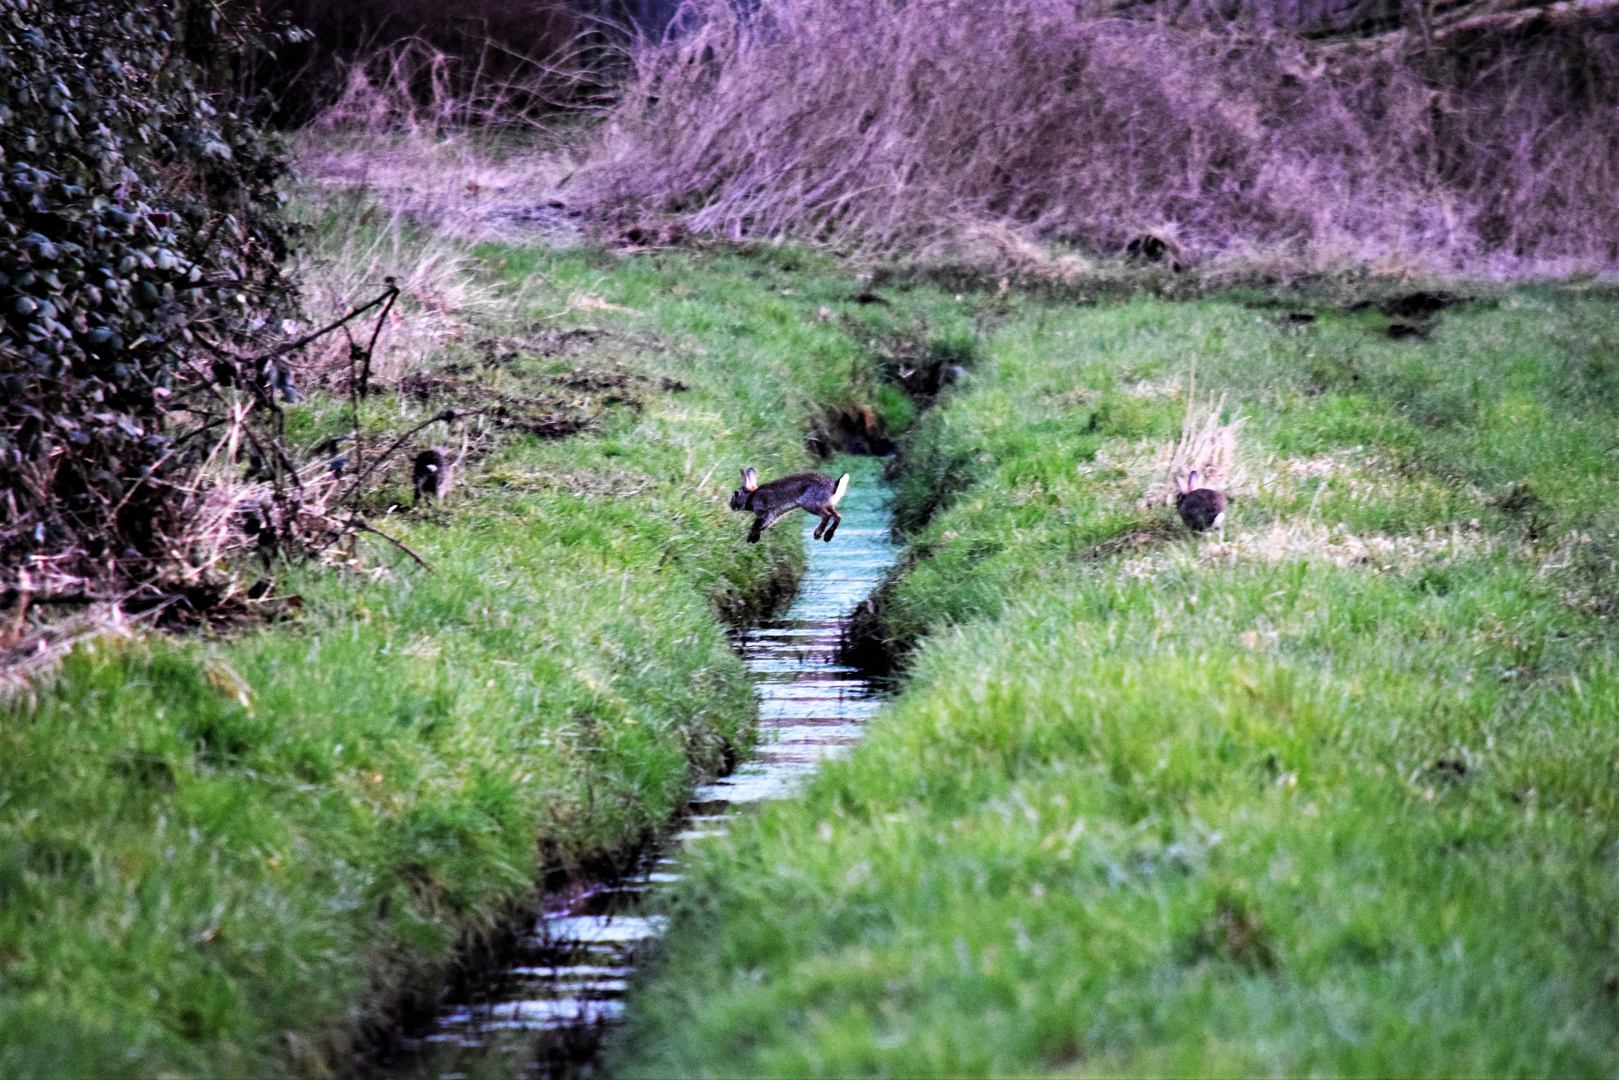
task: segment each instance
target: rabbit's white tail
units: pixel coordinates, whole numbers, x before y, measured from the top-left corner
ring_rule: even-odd
[[[834,509],[844,496],[848,488],[850,478],[850,474],[846,473],[840,476],[837,482],[835,489],[830,498],[829,503]]]

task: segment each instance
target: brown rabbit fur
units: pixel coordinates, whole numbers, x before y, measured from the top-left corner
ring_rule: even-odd
[[[730,508],[735,511],[751,511],[755,518],[746,538],[749,543],[759,542],[763,532],[795,508],[820,516],[820,521],[813,533],[813,537],[830,543],[841,519],[835,508],[847,490],[849,477],[847,473],[835,480],[823,473],[814,472],[791,475],[760,485],[754,468],[743,468],[742,486],[734,491],[730,501]]]
[[[1176,509],[1183,522],[1194,531],[1204,531],[1219,525],[1223,520],[1227,500],[1222,492],[1197,486],[1198,473],[1194,470],[1185,480],[1177,477]]]
[[[441,447],[433,447],[419,453],[413,461],[412,476],[414,493],[413,504],[419,503],[424,496],[431,500],[441,501],[450,489],[452,468],[447,453]]]

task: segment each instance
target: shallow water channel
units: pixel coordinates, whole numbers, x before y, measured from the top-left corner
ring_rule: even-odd
[[[817,519],[802,514],[807,569],[792,604],[781,617],[758,623],[737,634],[737,645],[753,677],[759,701],[759,739],[754,754],[730,775],[695,790],[682,830],[621,877],[593,882],[555,900],[502,965],[457,1000],[446,1003],[432,1027],[415,1046],[413,1075],[451,1079],[488,1076],[539,1078],[592,1076],[601,1042],[622,1013],[624,993],[639,950],[662,931],[657,891],[679,880],[684,845],[723,832],[730,817],[764,801],[789,797],[825,758],[848,751],[879,702],[880,686],[835,660],[843,619],[872,592],[898,553],[891,540],[879,461],[844,458],[837,464],[853,474],[836,536],[830,545],[810,538]],[[747,519],[735,516],[739,543]]]

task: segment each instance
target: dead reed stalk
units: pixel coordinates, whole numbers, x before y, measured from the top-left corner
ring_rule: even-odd
[[[318,189],[314,201],[325,201],[333,193],[354,203],[347,227],[336,230],[345,247],[340,259],[351,264],[364,255],[359,248],[415,247],[455,261],[450,250],[464,248],[463,240],[508,240],[546,232],[553,243],[577,239],[578,229],[557,196],[558,186],[578,167],[572,144],[577,128],[600,110],[587,95],[551,103],[543,124],[535,119],[534,87],[461,73],[462,62],[412,37],[346,64],[342,93],[298,136],[296,154],[300,170]],[[533,77],[548,85],[581,76],[576,56],[557,55],[554,68]],[[448,275],[429,270],[426,277],[440,287]],[[341,273],[315,275],[323,284],[344,278]],[[434,289],[410,288],[411,295],[430,296]],[[397,250],[387,253],[393,265],[400,266]],[[321,247],[331,250],[330,238],[322,236]]]
[[[1179,443],[1167,455],[1160,453],[1156,464],[1162,469],[1162,479],[1149,485],[1141,500],[1148,507],[1174,504],[1177,491],[1177,478],[1196,478],[1196,487],[1229,490],[1242,482],[1237,453],[1238,439],[1248,417],[1239,416],[1224,422],[1226,396],[1223,392],[1217,399],[1211,394],[1206,402],[1200,402],[1195,389],[1195,370],[1194,366]]]
[[[495,41],[486,41],[480,55],[470,58],[451,55],[421,37],[411,36],[338,63],[341,91],[315,119],[315,127],[327,130],[400,133],[438,137],[474,129],[520,128],[543,134],[559,112],[588,111],[601,100],[589,92],[600,80],[583,59],[588,47],[581,36],[544,58],[522,57],[518,71],[496,61],[510,55]]]

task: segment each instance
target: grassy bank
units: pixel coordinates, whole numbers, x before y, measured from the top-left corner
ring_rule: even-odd
[[[467,245],[415,234],[357,196],[302,211],[316,228],[307,253],[314,286],[374,293],[383,273],[407,282],[401,317],[383,340],[381,388],[361,417],[371,452],[446,406],[483,408],[487,415],[421,434],[467,456],[447,504],[410,510],[409,456],[376,474],[362,497],[374,523],[420,554],[430,573],[381,540],[316,565],[263,569],[288,614],[284,621],[181,637],[105,638],[80,647],[33,699],[10,702],[0,723],[0,1072],[8,1076],[317,1074],[345,1069],[356,1046],[414,991],[431,997],[444,964],[530,898],[539,876],[613,854],[661,827],[693,782],[750,737],[754,701],[722,623],[768,601],[802,558],[797,530],[777,529],[758,547],[740,543],[746,525],[724,505],[742,463],[769,475],[809,464],[804,432],[821,406],[864,402],[877,386],[869,347],[820,307],[851,311],[855,281],[780,253],[622,257],[521,245]],[[309,384],[304,401],[287,409],[288,442],[315,458],[324,437],[351,430],[348,403]],[[531,413],[583,425],[567,438],[541,438],[522,429]]]
[[[975,371],[918,424],[901,464],[898,518],[911,530],[912,558],[883,597],[887,632],[910,653],[910,680],[849,761],[829,765],[801,801],[773,807],[697,849],[659,974],[640,990],[621,1060],[628,1075],[1293,1074],[1609,1074],[1619,1058],[1619,943],[1615,939],[1619,671],[1615,665],[1615,373],[1619,371],[1619,311],[1610,292],[1576,288],[1515,288],[1445,313],[1430,339],[1390,340],[1377,312],[1295,296],[1283,307],[1260,295],[1076,309],[1009,298]],[[1249,415],[1225,534],[1191,537],[1166,506],[1141,501],[1179,433],[1194,354],[1199,390],[1227,392],[1227,411]]]

